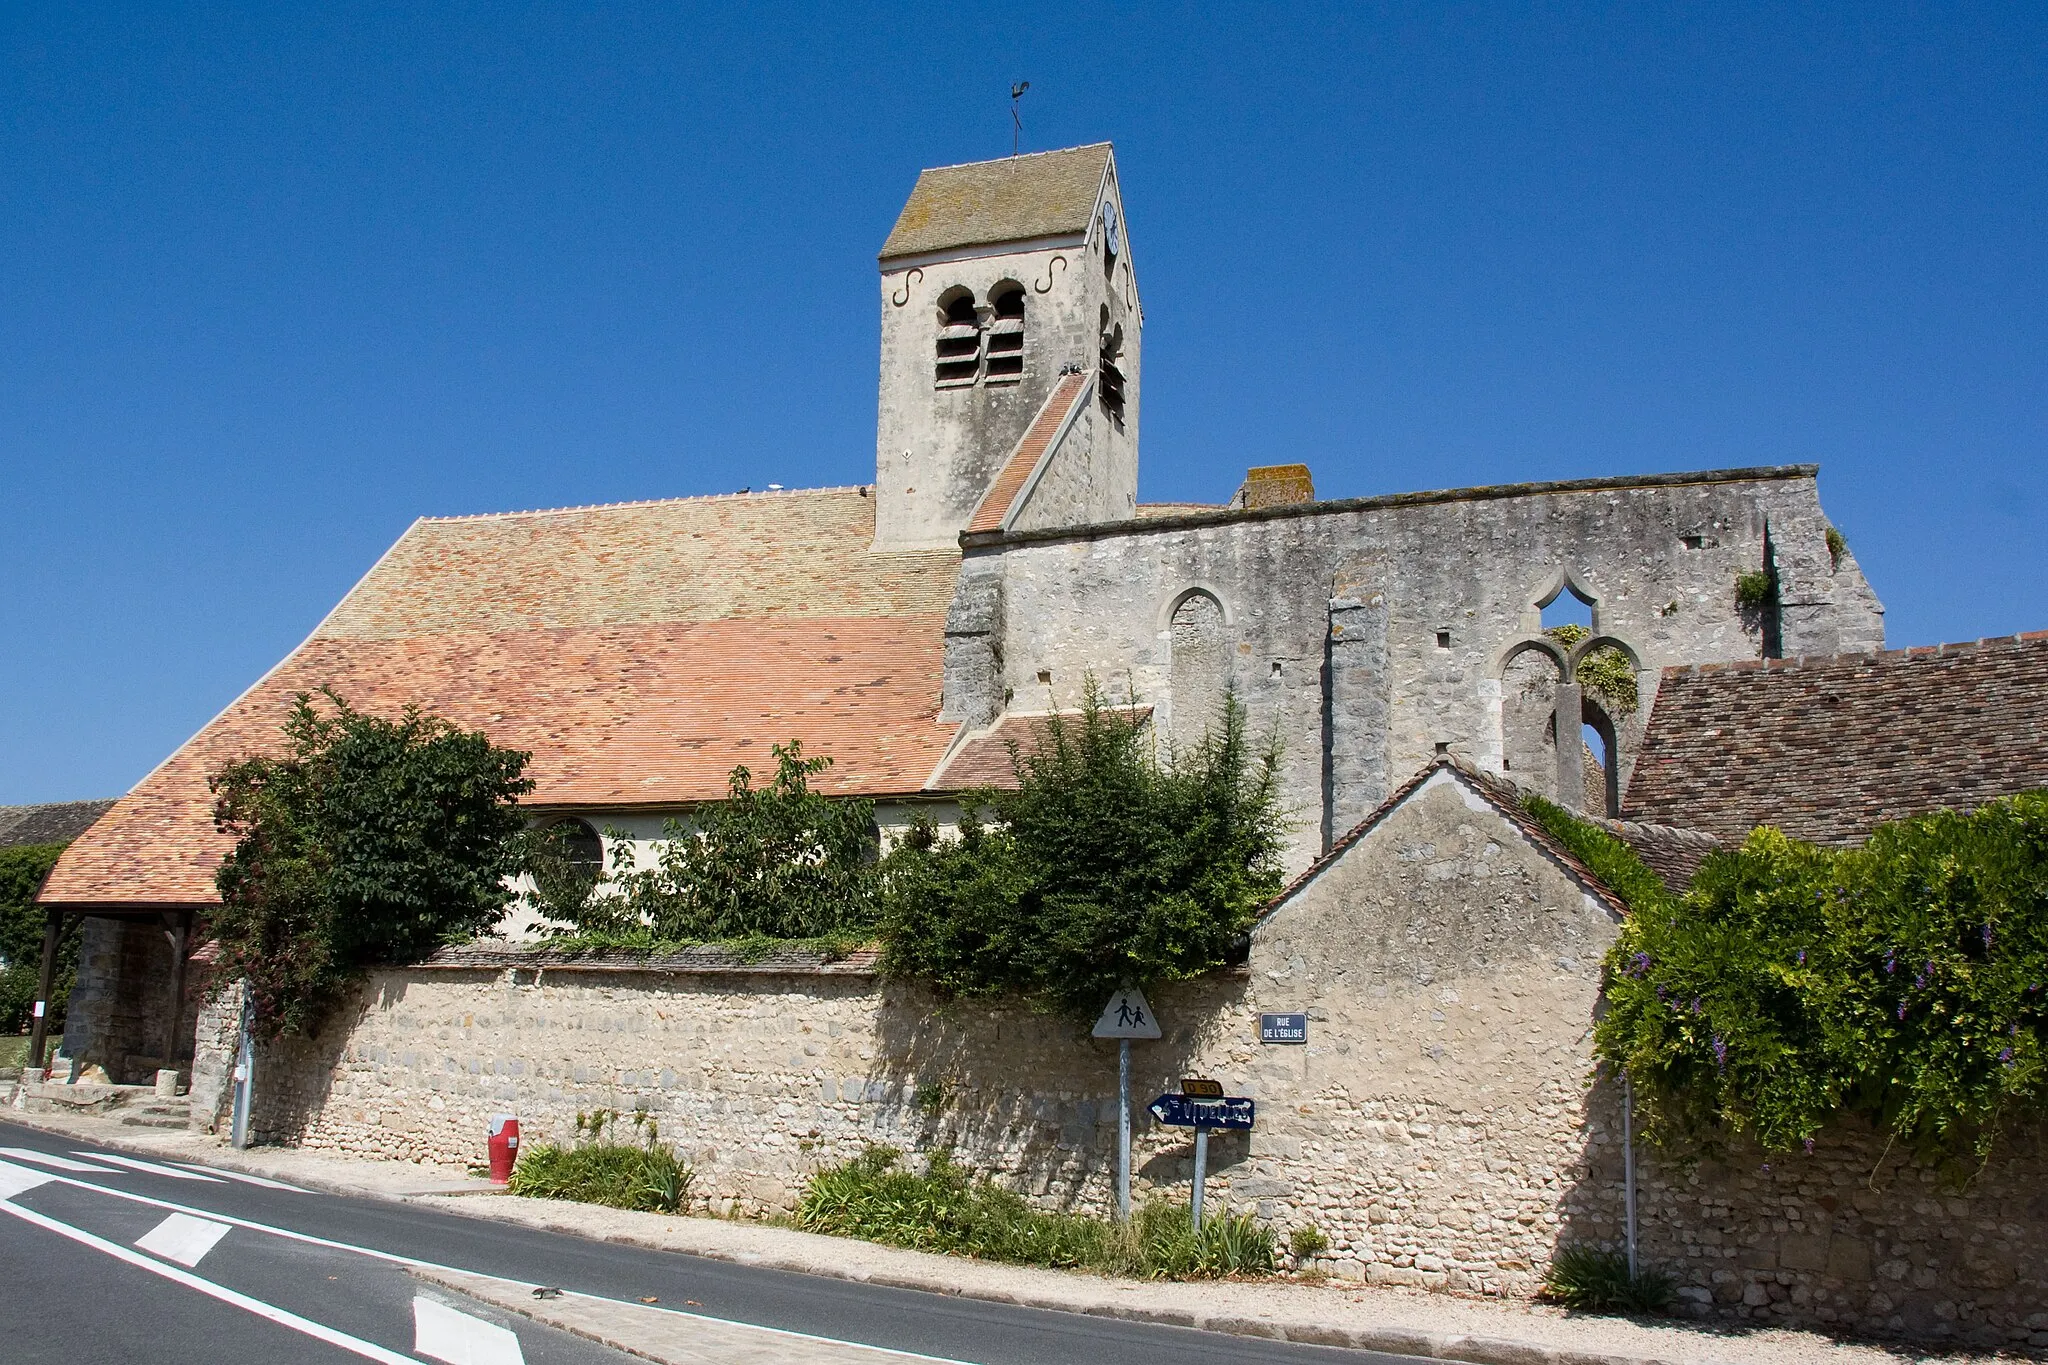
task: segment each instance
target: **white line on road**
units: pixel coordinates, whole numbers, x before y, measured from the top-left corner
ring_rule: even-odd
[[[181,1213],[172,1213],[135,1243],[138,1248],[189,1267],[195,1267],[231,1228],[227,1224]]]
[[[203,1181],[213,1183],[224,1183],[217,1176],[182,1170],[116,1154],[79,1151],[74,1154],[142,1172],[188,1181]]]
[[[271,1189],[296,1193],[309,1193],[304,1188],[283,1182],[246,1173],[187,1162],[171,1162],[170,1164],[225,1180]]]
[[[132,1250],[13,1203],[0,1200],[1,1211],[262,1318],[384,1365],[417,1365],[410,1358],[238,1292],[178,1268],[154,1261]]]
[[[454,1365],[525,1365],[518,1339],[510,1330],[418,1295],[413,1300],[416,1334],[415,1353]]]
[[[21,1147],[0,1147],[0,1156],[5,1156],[65,1171],[108,1174],[114,1173],[111,1167],[96,1165]]]
[[[0,1201],[12,1199],[15,1195],[59,1179],[44,1172],[6,1162],[0,1160]]]

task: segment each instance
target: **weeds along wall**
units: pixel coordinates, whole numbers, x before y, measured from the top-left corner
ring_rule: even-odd
[[[1142,1106],[1184,1076],[1210,1076],[1259,1103],[1255,1130],[1211,1139],[1212,1198],[1255,1212],[1282,1237],[1311,1224],[1330,1240],[1320,1264],[1336,1277],[1510,1296],[1532,1295],[1553,1248],[1576,1241],[1619,1247],[1623,1223],[1619,1096],[1591,1078],[1590,1027],[1615,916],[1608,901],[1449,768],[1439,768],[1310,874],[1257,929],[1247,966],[1154,997],[1166,1038],[1133,1046],[1137,1196],[1188,1198],[1191,1134],[1153,1125]],[[258,1056],[256,1130],[261,1138],[378,1157],[482,1163],[490,1114],[517,1113],[527,1139],[571,1140],[578,1110],[646,1108],[697,1173],[693,1191],[716,1211],[790,1209],[809,1173],[881,1141],[917,1153],[944,1146],[1047,1207],[1108,1211],[1114,1171],[1116,1051],[1071,1025],[1010,1004],[940,1004],[916,987],[879,981],[862,958],[830,964],[672,962],[633,970],[536,965],[533,955],[500,949],[453,953],[430,966],[380,973],[317,1038]],[[1902,1331],[1933,1338],[2023,1341],[2047,1331],[2048,1162],[2031,1146],[2006,1150],[1961,1192],[1846,1129],[1795,1158],[1681,1165],[1642,1153],[1640,1209],[1643,1257],[1678,1280],[1686,1309],[1703,1317]],[[1260,1012],[1307,1012],[1307,1046],[1260,1045]],[[202,1053],[233,1038],[201,1021]]]

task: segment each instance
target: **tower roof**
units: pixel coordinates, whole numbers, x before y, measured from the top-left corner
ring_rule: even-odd
[[[961,247],[1018,241],[1086,231],[1113,149],[1106,143],[922,171],[879,256],[883,260]]]

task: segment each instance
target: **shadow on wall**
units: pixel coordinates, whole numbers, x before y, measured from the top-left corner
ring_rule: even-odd
[[[1946,1172],[1922,1164],[1859,1121],[1845,1120],[1825,1132],[1810,1152],[1768,1155],[1741,1138],[1712,1155],[1661,1152],[1638,1141],[1638,1251],[1642,1268],[1669,1276],[1678,1291],[1671,1311],[1743,1329],[1802,1327],[1857,1337],[1890,1336],[1980,1348],[2041,1346],[2048,1315],[2048,1147],[2039,1131],[2012,1135],[1981,1169]],[[1625,1248],[1618,1086],[1602,1080],[1588,1095],[1585,1153],[1576,1184],[1562,1202],[1558,1245],[1588,1244],[1618,1251]]]
[[[955,1148],[978,1170],[1004,1179],[1021,1192],[1062,1208],[1106,1208],[1113,1197],[1116,1164],[1118,1045],[1090,1037],[1089,1025],[1034,1011],[1013,999],[942,1002],[920,987],[885,985],[877,1022],[876,1060],[868,1080],[869,1096],[890,1109],[874,1127],[918,1152]],[[1155,1124],[1144,1107],[1156,1095],[1175,1088],[1204,1049],[1212,1047],[1226,1019],[1243,1010],[1247,983],[1241,974],[1162,989],[1151,997],[1165,1032],[1158,1041],[1132,1043],[1133,1198],[1143,1199],[1146,1187],[1191,1179],[1191,1135]],[[1211,1169],[1243,1159],[1243,1144],[1211,1139]]]
[[[342,1057],[355,1031],[372,1012],[388,1008],[404,1000],[405,984],[386,974],[378,981],[375,989],[355,992],[334,1007],[311,1035],[284,1038],[258,1046],[255,1061],[256,1082],[249,1128],[252,1144],[299,1145],[327,1107]]]

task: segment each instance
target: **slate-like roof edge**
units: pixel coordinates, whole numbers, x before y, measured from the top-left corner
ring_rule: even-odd
[[[1227,508],[1212,512],[1192,512],[1075,526],[1015,531],[963,532],[959,540],[964,549],[980,550],[1030,543],[1078,540],[1403,507],[1616,490],[1791,480],[1816,477],[1818,464],[1784,465],[1479,486],[1327,500],[1255,509]]]
[[[793,488],[753,489],[724,493],[686,495],[544,508],[420,516],[416,522],[433,525],[563,515],[748,499],[769,499],[828,494],[839,495],[854,493],[872,497],[871,484],[858,484]]]
[[[115,804],[118,797],[89,800],[35,803],[12,806],[0,806],[0,848],[6,848],[71,842],[80,837]]]
[[[1665,666],[1663,674],[1674,677],[1745,672],[1774,672],[1861,665],[1876,662],[1960,656],[2003,648],[2012,648],[2048,639],[2048,630],[1979,638],[1975,640],[1874,651],[1792,656],[1780,658],[1744,659]]]
[[[1454,780],[1463,780],[1585,891],[1599,899],[1616,918],[1627,918],[1629,906],[1587,866],[1547,832],[1521,805],[1519,788],[1454,756],[1437,757],[1391,793],[1373,812],[1352,828],[1260,909],[1255,925],[1262,924],[1310,884],[1439,773],[1449,773]]]

